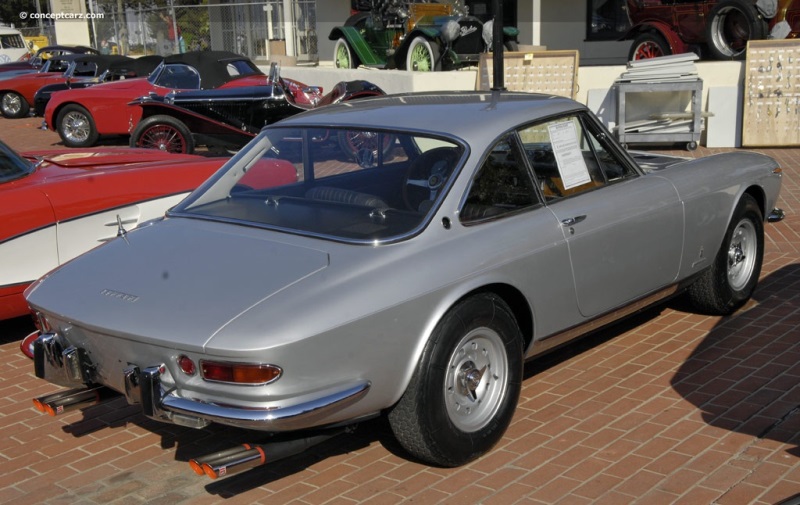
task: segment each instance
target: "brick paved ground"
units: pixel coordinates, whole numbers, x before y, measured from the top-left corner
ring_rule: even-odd
[[[774,504],[800,492],[800,344],[796,328],[800,322],[800,257],[798,234],[800,148],[762,150],[782,162],[785,176],[781,205],[790,215],[784,222],[769,226],[762,282],[749,308],[729,318],[704,317],[687,312],[679,302],[659,306],[619,326],[528,365],[519,409],[506,436],[488,456],[457,470],[433,468],[408,460],[393,440],[384,420],[363,424],[354,434],[343,436],[283,462],[216,481],[194,476],[186,462],[192,457],[249,440],[251,433],[221,426],[198,431],[153,423],[120,400],[53,419],[35,412],[29,399],[58,389],[33,377],[31,362],[19,353],[16,342],[31,329],[25,319],[0,324],[0,503],[21,504],[153,503],[158,504],[250,503],[345,504],[363,503],[542,504]],[[57,135],[34,129],[39,120],[0,120],[0,138],[21,150],[57,145]],[[692,155],[703,156],[712,152],[701,148]]]

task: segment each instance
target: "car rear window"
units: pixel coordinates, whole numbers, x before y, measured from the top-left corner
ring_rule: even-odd
[[[305,129],[271,128],[264,131],[228,164],[228,170],[215,176],[176,209],[175,213],[223,220],[344,241],[367,242],[398,240],[413,233],[425,224],[446,192],[461,162],[465,148],[451,140],[401,132],[313,128]]]

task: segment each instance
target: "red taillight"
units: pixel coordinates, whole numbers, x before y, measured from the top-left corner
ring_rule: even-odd
[[[196,372],[196,368],[195,364],[191,359],[184,355],[179,356],[177,361],[180,369],[186,374],[192,377]]]
[[[205,380],[238,384],[247,384],[251,385],[266,384],[278,379],[283,371],[278,366],[264,364],[243,364],[219,362],[213,362],[201,360],[200,364],[202,376]]]

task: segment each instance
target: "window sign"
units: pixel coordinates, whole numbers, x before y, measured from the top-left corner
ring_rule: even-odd
[[[571,120],[548,125],[548,129],[559,172],[565,189],[570,189],[591,182],[589,171],[579,145],[575,124]]]

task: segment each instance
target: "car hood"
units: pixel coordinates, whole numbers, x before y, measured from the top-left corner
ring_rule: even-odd
[[[330,263],[327,252],[282,241],[280,234],[266,233],[262,230],[191,219],[176,218],[137,228],[126,235],[79,257],[47,275],[27,291],[26,295],[31,306],[66,318],[79,326],[133,340],[202,353],[206,344],[229,323],[262,301],[301,281],[326,269]]]

